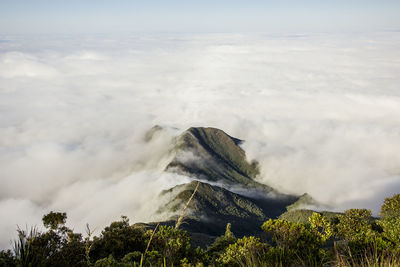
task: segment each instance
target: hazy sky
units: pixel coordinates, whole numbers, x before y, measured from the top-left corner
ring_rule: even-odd
[[[0,0],[0,33],[4,34],[47,33],[89,33],[162,32],[259,32],[352,31],[367,31],[400,30],[400,0],[302,0],[259,1],[255,0],[214,0],[192,1],[174,0],[170,1],[152,0],[145,1],[125,0],[19,0]]]

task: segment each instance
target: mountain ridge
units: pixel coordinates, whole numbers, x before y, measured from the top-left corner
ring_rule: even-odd
[[[165,219],[164,224],[174,225],[178,214],[192,194],[198,182],[199,187],[185,214],[184,223],[181,228],[196,236],[218,236],[224,232],[227,223],[231,223],[233,231],[239,235],[256,234],[262,232],[260,227],[264,220],[277,218],[286,212],[291,205],[314,203],[311,197],[305,195],[301,196],[285,194],[268,185],[259,183],[255,179],[260,172],[258,162],[254,161],[249,162],[246,157],[246,152],[239,146],[245,141],[231,136],[219,129],[210,127],[191,127],[174,139],[173,158],[165,167],[164,171],[184,175],[191,179],[188,183],[177,185],[160,193],[160,197],[167,198],[166,203],[158,209],[157,214],[175,214]],[[162,127],[156,126],[145,136],[149,141]]]

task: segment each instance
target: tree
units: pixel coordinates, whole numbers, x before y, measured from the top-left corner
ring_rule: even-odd
[[[162,259],[166,261],[167,265],[179,265],[180,259],[189,258],[193,258],[190,241],[190,237],[187,235],[186,231],[177,229],[171,226],[160,226],[159,230],[156,233],[151,244],[151,249],[150,253],[154,253],[154,251],[158,251],[161,255]],[[148,257],[146,254],[146,258]]]
[[[17,266],[17,264],[16,260],[14,256],[10,250],[2,250],[4,251],[0,251],[0,267],[12,267]]]
[[[366,254],[383,253],[388,247],[388,243],[382,237],[381,231],[375,223],[370,210],[364,209],[352,209],[345,211],[344,215],[338,215],[338,222],[336,226],[337,232],[337,237],[343,240],[345,242],[340,244],[336,247],[339,252],[353,258],[354,261],[362,261],[362,259]]]
[[[93,241],[93,245],[90,254],[90,258],[95,261],[100,259],[107,258],[111,254],[115,260],[121,260],[124,256],[130,252],[138,251],[143,252],[145,248],[146,244],[146,238],[145,231],[141,228],[129,225],[129,220],[126,216],[122,216],[120,221],[113,222],[102,231],[100,237],[94,237]]]
[[[380,216],[384,218],[391,218],[396,217],[396,218],[400,216],[400,194],[397,194],[389,198],[385,198],[385,200],[381,208]]]
[[[66,222],[67,216],[65,212],[55,212],[51,211],[51,212],[43,216],[42,220],[44,225],[46,228],[50,228],[51,230],[55,230],[60,229],[64,226]]]
[[[377,222],[379,226],[381,226],[383,230],[382,236],[386,239],[390,241],[395,247],[400,247],[400,193],[389,198],[386,198],[383,205],[382,205],[380,214],[382,218]]]
[[[43,233],[36,230],[36,228],[32,228],[29,232],[24,230],[18,229],[18,238],[14,244],[14,250],[18,266],[86,266],[84,254],[84,245],[81,234],[72,233],[73,231],[64,226],[66,219],[66,213],[57,213],[51,212],[43,217],[43,223],[49,230]]]
[[[372,228],[371,221],[372,214],[370,210],[364,209],[350,209],[345,211],[344,215],[338,215],[337,233],[338,237],[343,238],[348,241],[359,241],[366,242],[372,239],[374,235]]]

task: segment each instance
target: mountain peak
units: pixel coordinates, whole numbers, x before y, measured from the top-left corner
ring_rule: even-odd
[[[179,136],[176,143],[176,156],[166,168],[167,171],[177,172],[185,174],[191,177],[195,177],[202,180],[224,183],[228,185],[238,184],[251,185],[255,183],[254,179],[259,173],[258,163],[254,161],[250,162],[247,161],[245,151],[239,146],[243,141],[227,134],[223,131],[215,128],[195,127],[191,127]]]

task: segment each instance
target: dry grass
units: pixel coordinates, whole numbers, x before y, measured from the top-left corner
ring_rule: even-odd
[[[178,229],[181,224],[184,217],[185,213],[186,210],[196,193],[200,184],[200,182],[197,182],[197,184],[191,196],[185,205],[181,212],[180,216],[177,221],[175,227],[175,229]]]
[[[365,255],[359,258],[349,257],[341,255],[338,255],[335,262],[333,265],[335,267],[391,267],[396,267],[400,266],[400,260],[398,256],[394,255]]]
[[[160,223],[160,221],[155,227],[153,230],[149,240],[146,247],[145,251],[142,255],[141,257],[140,264],[139,266],[142,267],[143,265],[144,260],[145,256],[149,249],[150,245],[155,233],[156,233],[158,226],[159,228]]]
[[[370,246],[372,247],[367,248],[361,253],[355,255],[351,253],[351,250],[348,246],[339,250],[335,243],[334,249],[335,253],[335,258],[334,262],[329,266],[340,267],[346,267],[350,266],[359,267],[396,267],[400,266],[400,253],[395,251],[378,251],[375,244]]]

